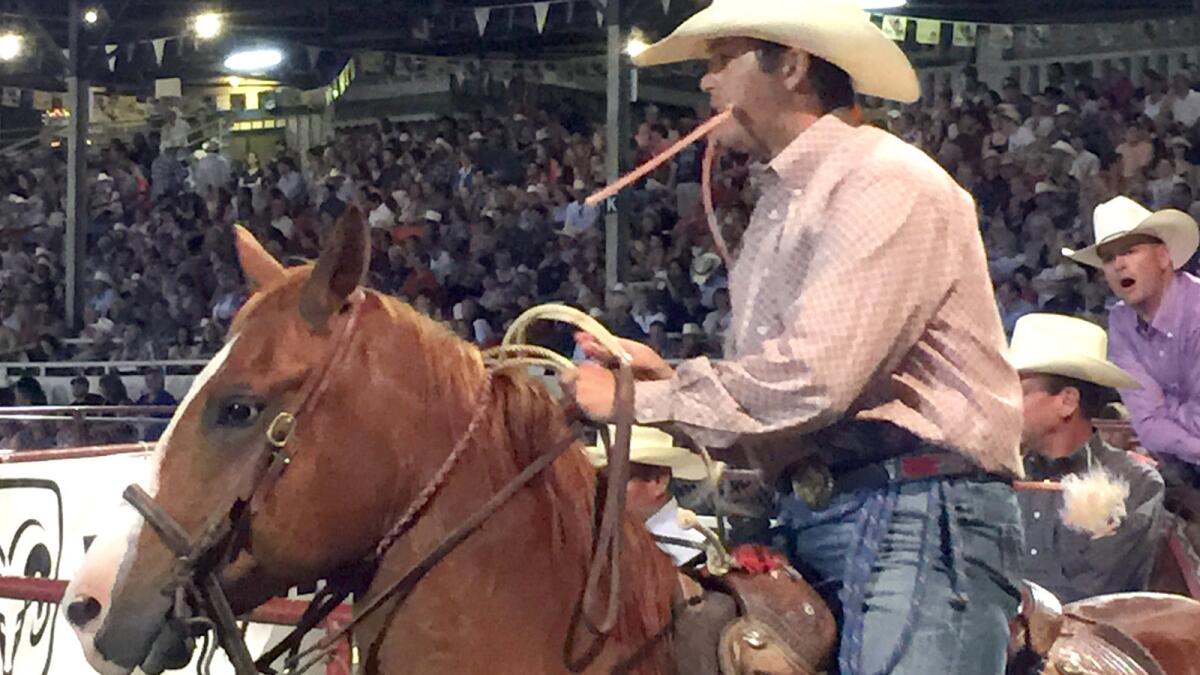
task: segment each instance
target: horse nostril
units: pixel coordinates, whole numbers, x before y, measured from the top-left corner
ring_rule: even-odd
[[[99,616],[102,608],[100,604],[95,598],[88,596],[83,596],[78,599],[70,603],[67,608],[67,617],[70,623],[78,628],[82,628]]]

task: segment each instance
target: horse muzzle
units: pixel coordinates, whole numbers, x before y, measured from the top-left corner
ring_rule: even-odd
[[[169,598],[159,596],[151,600],[133,603],[122,612],[106,611],[110,608],[102,608],[101,612],[105,615],[92,640],[96,656],[105,662],[124,669],[128,672],[148,661],[153,656],[160,661],[164,660],[165,655],[177,651],[168,644],[159,644],[164,634],[172,633],[168,620],[168,613],[173,608]]]

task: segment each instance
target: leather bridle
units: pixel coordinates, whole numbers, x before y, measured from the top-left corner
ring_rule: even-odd
[[[184,529],[137,485],[128,486],[123,497],[142,515],[177,560],[173,592],[176,598],[171,619],[187,627],[213,628],[238,675],[277,674],[271,664],[288,652],[282,673],[302,673],[323,660],[360,622],[391,601],[398,607],[430,570],[480,527],[509,500],[577,441],[571,433],[555,440],[552,451],[539,456],[439,543],[434,549],[404,575],[356,609],[353,621],[326,634],[316,645],[300,651],[300,642],[355,590],[351,578],[332,579],[313,599],[294,629],[282,641],[254,662],[218,577],[224,563],[232,561],[247,543],[250,523],[297,454],[291,443],[301,419],[314,409],[349,350],[366,295],[361,288],[352,293],[340,314],[344,316],[320,368],[304,382],[294,404],[278,413],[266,429],[262,460],[248,491],[236,495],[228,512],[205,528],[200,539],[192,543]],[[582,661],[569,664],[572,670],[586,666],[615,626],[619,607],[621,527],[629,468],[629,447],[633,414],[633,374],[627,360],[614,359],[609,365],[616,370],[617,394],[613,412],[618,433],[610,449],[607,489],[579,615],[598,639]],[[374,550],[354,571],[374,568],[398,540],[413,527],[450,476],[492,404],[493,380],[489,373],[476,396],[472,418],[446,459]],[[604,570],[609,571],[607,592],[599,596]],[[604,603],[597,621],[595,607],[602,599]]]

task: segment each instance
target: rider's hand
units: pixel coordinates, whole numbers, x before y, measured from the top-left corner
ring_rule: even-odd
[[[584,362],[575,371],[564,374],[563,385],[566,393],[572,397],[583,415],[596,422],[609,422],[614,413],[616,390],[616,380],[612,372],[600,364],[592,362]]]
[[[649,380],[662,380],[671,379],[674,375],[673,368],[652,348],[642,343],[625,339],[619,339],[620,346],[632,357],[631,366],[636,379],[644,381]],[[602,362],[610,360],[613,356],[599,342],[595,337],[588,333],[580,332],[575,335],[577,344],[588,358]]]

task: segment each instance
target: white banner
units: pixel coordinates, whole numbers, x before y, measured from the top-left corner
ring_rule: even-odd
[[[480,38],[484,35],[490,18],[491,9],[487,7],[475,8],[475,17]]]
[[[0,541],[6,554],[0,561],[0,575],[69,580],[82,563],[86,551],[95,537],[111,528],[115,522],[132,517],[132,510],[124,504],[120,494],[128,485],[144,476],[149,468],[149,453],[134,453],[103,457],[6,464],[0,464]],[[23,675],[76,675],[93,672],[85,660],[80,646],[59,605],[0,598],[0,627],[5,647],[0,653],[1,671]],[[252,655],[261,654],[269,643],[283,637],[288,629],[252,623],[246,635]],[[216,654],[212,673],[235,673],[223,652]],[[195,673],[196,662],[187,668]]]
[[[550,6],[550,2],[535,2],[533,4],[538,34],[543,33]]]

